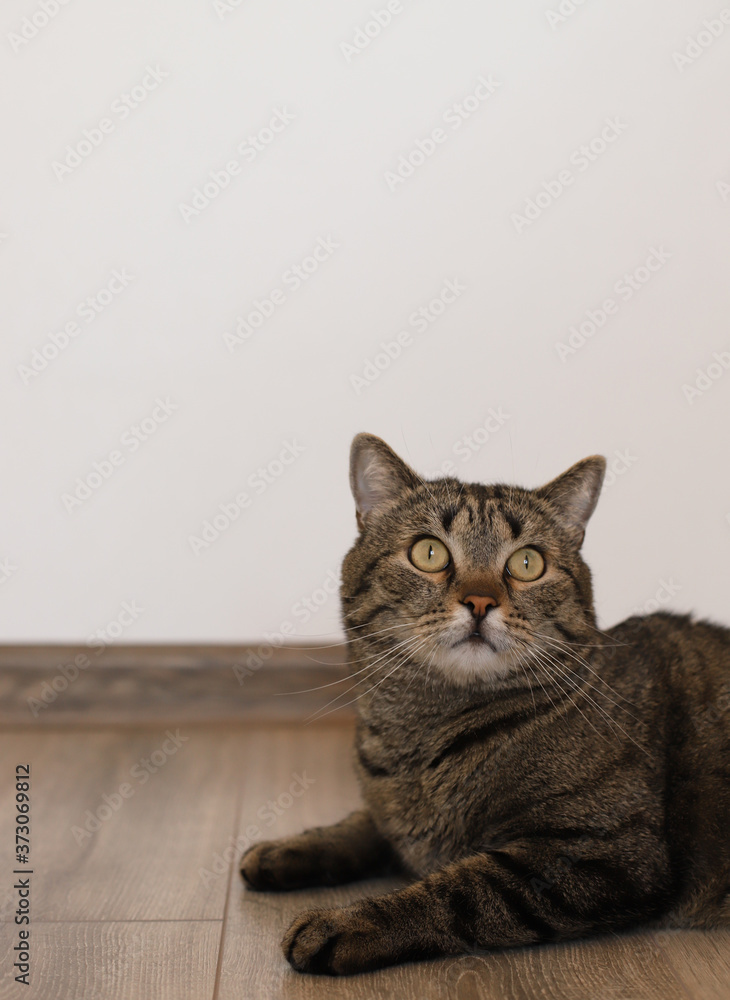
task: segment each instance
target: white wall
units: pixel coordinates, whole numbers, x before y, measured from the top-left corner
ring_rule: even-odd
[[[421,471],[435,472],[450,459],[464,479],[539,484],[588,453],[626,456],[628,466],[605,492],[585,543],[604,624],[650,601],[668,581],[666,605],[729,620],[730,492],[727,440],[730,373],[720,366],[690,403],[683,388],[730,346],[730,139],[726,130],[730,84],[730,11],[718,2],[603,0],[536,2],[408,2],[361,52],[342,48],[385,2],[265,0],[128,0],[119,4],[45,0],[47,25],[40,0],[5,0],[1,15],[3,156],[0,196],[0,253],[5,321],[0,379],[3,487],[0,499],[0,612],[4,640],[81,640],[118,618],[124,601],[143,610],[122,616],[124,640],[250,640],[291,622],[296,637],[337,634],[338,608],[333,597],[305,623],[298,603],[334,573],[355,532],[346,468],[350,436],[363,429],[382,435]],[[189,538],[242,490],[252,502],[209,547],[194,554]],[[260,329],[229,350],[224,335],[276,288],[286,294]],[[358,391],[351,381],[399,331],[411,331],[411,344],[370,384]],[[557,345],[609,297],[618,308],[583,346],[561,360]],[[90,497],[67,510],[76,483],[114,450],[122,462]],[[423,333],[408,317],[436,297],[448,279],[465,289]],[[249,478],[276,457],[286,441],[304,450],[260,495]],[[238,171],[197,216],[180,209],[232,159]],[[437,127],[443,140],[401,184],[386,176]],[[573,181],[528,225],[514,218],[565,169]],[[124,433],[154,412],[159,397],[176,408],[135,451]],[[501,407],[509,417],[467,461],[459,442]],[[284,278],[321,240],[338,244],[299,288]],[[653,248],[670,256],[631,297],[615,287],[644,263]],[[481,76],[497,89],[456,129],[450,109],[475,92]],[[130,274],[93,321],[83,302],[106,286],[114,269]],[[40,351],[72,321],[74,335],[41,372],[28,372]],[[280,132],[253,157],[246,143],[278,111]],[[612,119],[614,140],[591,162],[575,151],[600,135]],[[63,161],[87,129],[99,144],[67,171]],[[125,110],[123,94],[147,85],[146,100]],[[715,31],[691,47],[707,17]]]

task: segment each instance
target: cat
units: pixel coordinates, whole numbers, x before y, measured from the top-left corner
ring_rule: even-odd
[[[334,884],[399,871],[411,878],[402,888],[340,908],[306,910],[295,920],[281,943],[288,962],[300,972],[345,975],[407,961],[612,932],[638,925],[707,929],[730,922],[730,629],[666,611],[630,619],[603,633],[596,626],[590,571],[580,555],[586,524],[596,506],[606,466],[602,456],[587,457],[541,488],[467,484],[450,477],[425,482],[378,437],[360,433],[351,446],[351,482],[360,534],[343,562],[341,599],[353,677],[359,688],[355,759],[364,806],[337,824],[251,847],[240,861],[244,881],[251,890],[288,890]]]

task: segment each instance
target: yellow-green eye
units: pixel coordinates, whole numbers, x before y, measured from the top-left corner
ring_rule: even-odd
[[[525,547],[513,553],[508,560],[506,566],[509,575],[518,581],[529,582],[538,579],[544,572],[545,564],[542,554],[533,548]]]
[[[409,552],[409,559],[415,567],[425,572],[437,572],[443,570],[450,564],[450,552],[443,543],[437,539],[428,537],[414,543]]]

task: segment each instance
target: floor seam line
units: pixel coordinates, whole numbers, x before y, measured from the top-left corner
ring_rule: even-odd
[[[221,929],[212,1000],[217,1000],[219,994],[223,960],[228,913],[232,894],[233,879],[237,861],[235,852],[231,863],[224,907],[221,923]],[[236,796],[233,829],[233,840],[234,852],[236,848],[241,817],[243,794],[243,782],[239,787]]]

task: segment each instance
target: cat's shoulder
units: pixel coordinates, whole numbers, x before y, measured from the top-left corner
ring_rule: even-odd
[[[625,652],[632,658],[638,655],[645,661],[666,662],[670,660],[684,661],[685,665],[695,662],[708,662],[724,671],[730,669],[730,628],[705,618],[697,618],[693,614],[664,611],[657,611],[649,614],[632,616],[603,633],[608,648],[612,648],[614,652]]]

